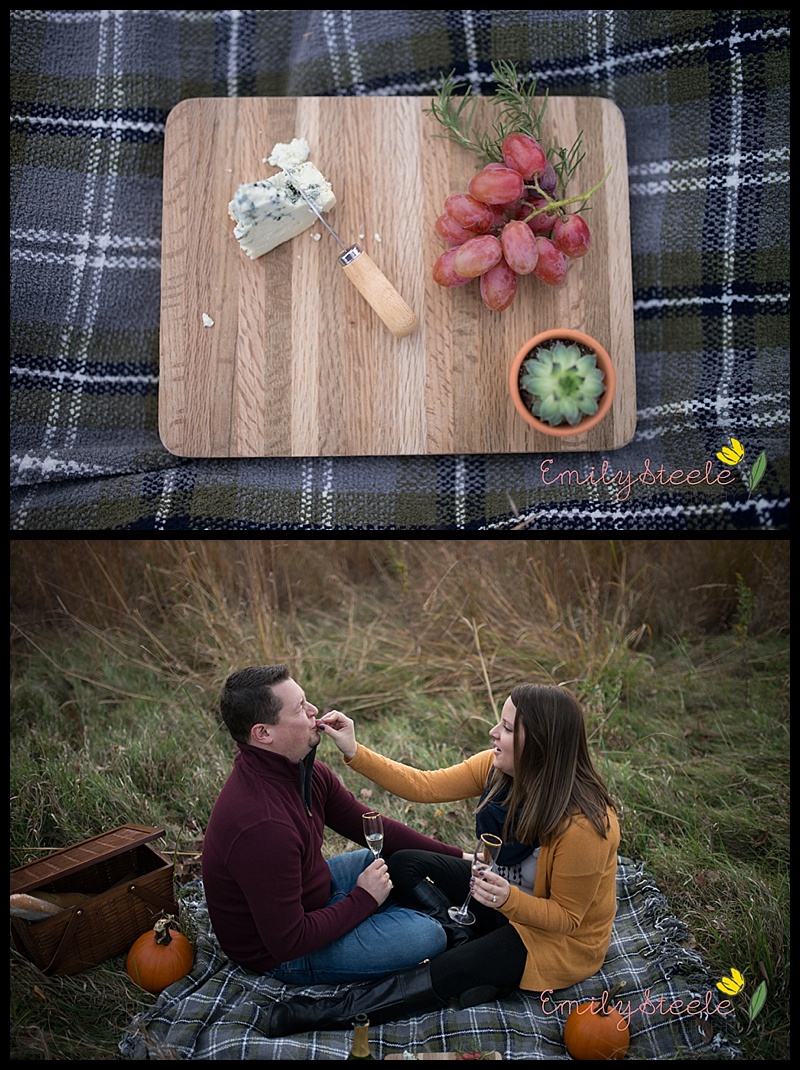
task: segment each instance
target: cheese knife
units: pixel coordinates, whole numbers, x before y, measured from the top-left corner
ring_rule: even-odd
[[[412,333],[418,326],[418,317],[370,257],[356,243],[348,248],[327,222],[312,200],[294,178],[292,168],[282,168],[292,185],[343,250],[338,259],[347,277],[397,338],[402,338]]]

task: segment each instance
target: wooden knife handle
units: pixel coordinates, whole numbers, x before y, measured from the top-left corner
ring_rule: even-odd
[[[358,247],[354,247],[340,258],[345,273],[356,288],[397,338],[402,338],[412,333],[418,326],[418,317],[365,251],[354,252]]]

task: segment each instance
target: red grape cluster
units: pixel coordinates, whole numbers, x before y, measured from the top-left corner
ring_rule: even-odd
[[[435,223],[436,234],[450,246],[437,260],[433,269],[433,279],[442,287],[459,287],[479,277],[481,297],[489,309],[500,312],[509,307],[516,296],[519,275],[531,275],[550,285],[562,285],[566,278],[569,259],[587,254],[590,244],[590,231],[582,216],[553,207],[557,176],[539,142],[526,133],[509,133],[502,142],[503,163],[489,163],[470,180],[468,192],[452,194],[445,199],[444,210]]]

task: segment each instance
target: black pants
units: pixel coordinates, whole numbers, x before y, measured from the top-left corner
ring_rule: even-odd
[[[484,985],[491,985],[501,990],[515,990],[519,985],[527,958],[527,951],[516,930],[499,911],[487,908],[471,899],[470,908],[477,920],[470,928],[470,942],[451,949],[431,961],[431,981],[435,992],[442,1000],[449,1000],[472,988]],[[401,902],[416,885],[427,877],[444,893],[453,905],[461,906],[468,894],[471,871],[470,861],[423,851],[405,850],[394,853],[387,861],[395,893]]]

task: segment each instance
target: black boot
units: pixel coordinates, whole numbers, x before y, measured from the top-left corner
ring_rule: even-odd
[[[275,1037],[326,1029],[350,1029],[356,1014],[365,1013],[373,1025],[409,1017],[445,1007],[446,1003],[437,996],[431,985],[430,964],[426,963],[395,975],[360,983],[340,995],[320,998],[309,996],[294,997],[273,1007],[269,1025],[269,1035]]]
[[[447,908],[451,905],[446,895],[427,877],[417,884],[403,901],[407,905],[418,908],[438,921],[444,929],[447,937],[447,950],[468,942],[471,938],[471,931],[469,926],[458,925],[449,916]]]
[[[514,990],[508,988],[500,989],[491,985],[483,985],[464,991],[455,997],[455,1003],[463,1009],[507,998]]]

